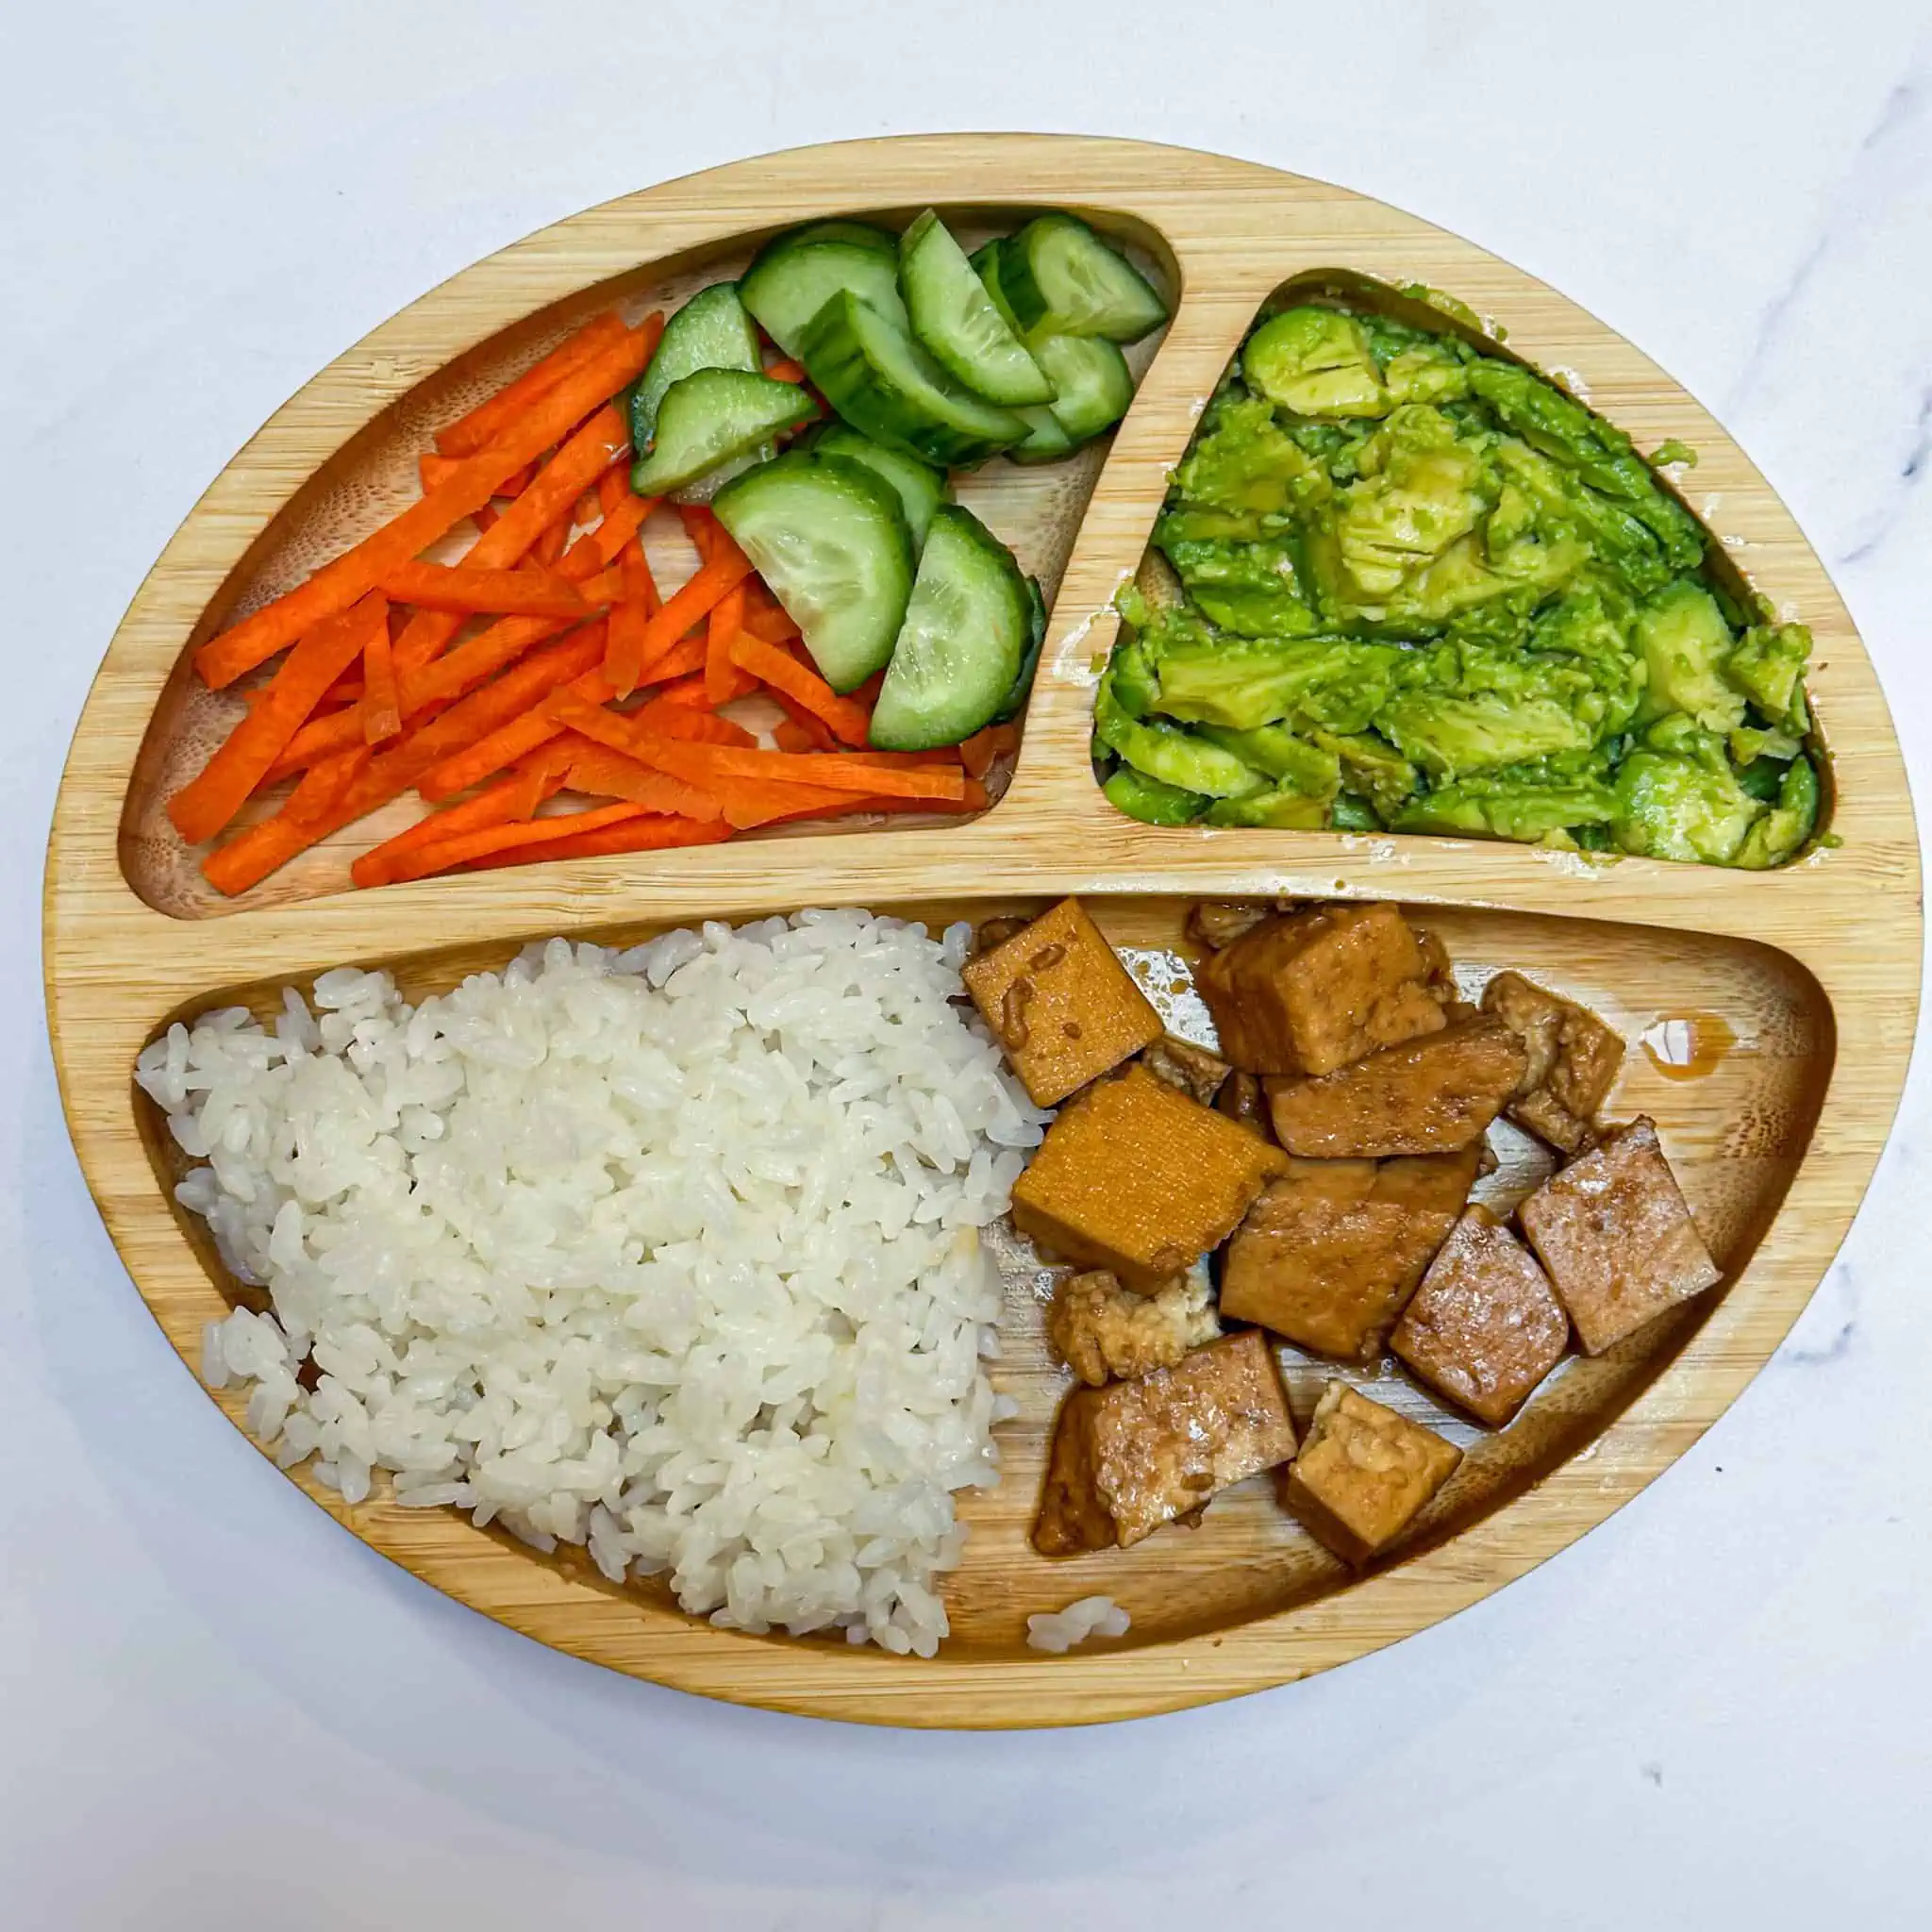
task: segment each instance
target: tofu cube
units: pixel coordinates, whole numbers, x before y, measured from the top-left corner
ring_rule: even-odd
[[[1594,1151],[1568,1164],[1521,1205],[1518,1218],[1573,1323],[1585,1352],[1593,1357],[1608,1349],[1668,1309],[1716,1284],[1722,1275],[1701,1239],[1649,1119],[1642,1117],[1606,1137]]]
[[[1196,987],[1215,1021],[1223,1056],[1244,1072],[1283,1075],[1319,1075],[1388,1046],[1443,1027],[1442,1008],[1427,990],[1432,960],[1393,905],[1341,905],[1272,917],[1206,958],[1196,971]]]
[[[1194,1350],[1177,1364],[1141,1379],[1075,1390],[1061,1407],[1033,1541],[1041,1554],[1053,1556],[1137,1543],[1164,1524],[1197,1511],[1224,1488],[1284,1462],[1295,1452],[1293,1423],[1273,1351],[1258,1331],[1249,1329]]]
[[[1465,1212],[1434,1259],[1391,1337],[1393,1350],[1425,1383],[1491,1427],[1503,1427],[1561,1357],[1569,1340],[1569,1321],[1541,1268],[1517,1239],[1480,1205]]]
[[[1217,1338],[1221,1332],[1208,1284],[1200,1272],[1177,1276],[1150,1297],[1124,1289],[1110,1272],[1094,1271],[1069,1275],[1058,1284],[1045,1320],[1048,1338],[1057,1357],[1084,1382],[1098,1388],[1112,1378],[1133,1379],[1177,1364],[1191,1350]]]
[[[1053,1106],[1160,1038],[1164,1029],[1158,1015],[1076,898],[1068,898],[963,968],[966,989],[1037,1106]]]
[[[1225,1250],[1220,1294],[1222,1311],[1229,1320],[1256,1323],[1313,1352],[1347,1359],[1366,1359],[1375,1356],[1443,1241],[1449,1236],[1477,1174],[1479,1141],[1455,1154],[1376,1162],[1365,1160],[1293,1161],[1287,1176],[1271,1184],[1251,1209]]]
[[[1211,1106],[1231,1070],[1226,1062],[1204,1048],[1170,1034],[1145,1048],[1141,1058],[1149,1071],[1203,1106]]]
[[[1126,1287],[1150,1295],[1231,1233],[1268,1180],[1287,1166],[1279,1148],[1191,1100],[1137,1064],[1121,1077],[1096,1085],[1061,1111],[1012,1191],[1012,1218],[1017,1228],[1065,1260],[1110,1272]]]
[[[1567,1155],[1581,1153],[1594,1142],[1594,1120],[1620,1071],[1625,1050],[1624,1040],[1591,1011],[1539,986],[1513,972],[1503,972],[1489,981],[1481,1009],[1508,1027],[1524,1048],[1527,1064],[1517,1092],[1506,1108],[1508,1117]]]
[[[1494,1019],[1477,1017],[1389,1048],[1318,1078],[1265,1080],[1275,1138],[1291,1154],[1314,1158],[1385,1158],[1454,1152],[1479,1139],[1519,1086],[1525,1063],[1524,1049],[1511,1032]]]
[[[1463,1452],[1435,1432],[1366,1397],[1341,1381],[1332,1381],[1324,1388],[1303,1448],[1281,1485],[1282,1505],[1319,1541],[1354,1566],[1363,1564],[1400,1537],[1457,1469]]]

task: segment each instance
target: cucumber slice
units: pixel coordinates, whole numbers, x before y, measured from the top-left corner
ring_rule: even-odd
[[[1008,720],[1024,708],[1029,695],[1036,673],[1047,626],[1047,608],[1038,577],[1029,576],[1024,580],[1028,602],[1029,641],[1017,674],[992,722],[1001,723]]]
[[[819,413],[816,402],[798,385],[739,370],[701,368],[676,380],[665,391],[658,410],[657,436],[652,452],[632,470],[632,488],[639,495],[658,497],[691,483],[732,459],[747,454],[776,434],[812,421]]]
[[[1023,333],[1004,291],[1002,279],[1002,263],[1007,243],[1004,238],[993,238],[969,256],[969,260],[1002,319],[1016,336]]]
[[[788,231],[767,245],[767,251],[778,243],[791,247],[824,242],[836,242],[866,247],[897,258],[899,238],[891,230],[871,223],[841,219],[830,219]]]
[[[778,452],[776,443],[763,442],[754,449],[732,458],[708,471],[693,481],[670,492],[675,501],[683,504],[708,504],[726,484],[761,463],[772,460]]]
[[[1024,440],[1026,425],[1012,412],[960,390],[904,328],[880,314],[849,290],[832,296],[806,332],[798,353],[814,384],[841,417],[876,441],[909,453],[942,468],[973,463]]]
[[[1024,582],[1010,553],[971,512],[956,505],[936,510],[910,599],[871,722],[869,742],[884,750],[921,750],[957,743],[991,721],[1015,681],[1030,634],[1031,609]]]
[[[633,449],[641,458],[650,451],[661,399],[672,383],[702,368],[722,368],[756,373],[762,367],[757,333],[733,283],[718,283],[696,292],[670,318],[653,358],[630,392],[629,414]]]
[[[1058,393],[1051,408],[1055,421],[1074,445],[1085,442],[1110,427],[1124,414],[1134,396],[1134,377],[1119,347],[1107,338],[1060,335],[1045,338],[1034,348],[1037,358],[1055,383]]]
[[[1167,309],[1159,295],[1126,259],[1074,216],[1056,211],[1036,218],[1011,238],[999,255],[999,276],[1003,292],[1029,343],[1050,335],[1100,336],[1120,342],[1133,342],[1166,320]]]
[[[1012,461],[1023,464],[1034,464],[1056,460],[1072,453],[1076,446],[1074,440],[1061,425],[1050,406],[1042,405],[1024,408],[1018,412],[1027,425],[1027,435],[1023,441],[1007,452]]]
[[[949,498],[945,475],[917,458],[877,443],[844,424],[832,423],[818,434],[811,447],[817,454],[841,457],[866,466],[893,487],[898,494],[912,537],[915,552],[922,551],[934,511]]]
[[[1208,795],[1190,791],[1147,775],[1132,765],[1123,764],[1112,773],[1102,787],[1103,792],[1117,808],[1134,818],[1156,825],[1177,825],[1194,823],[1208,809],[1212,802]]]
[[[1040,405],[1053,401],[1056,389],[1001,314],[962,249],[933,210],[927,209],[908,229],[900,242],[900,285],[915,337],[948,373],[979,396],[1005,406]]]
[[[853,239],[845,232],[860,224],[825,224],[777,237],[763,249],[737,286],[744,306],[788,357],[802,358],[802,341],[814,319],[833,296],[847,291],[905,330],[910,326],[898,287],[896,240],[882,230],[874,231],[888,246]]]
[[[888,660],[906,614],[913,582],[914,559],[910,536],[895,491],[871,470],[845,458],[793,450],[758,467],[719,491],[712,507],[720,522],[748,556],[781,606],[798,625],[820,673],[841,692],[853,690]]]

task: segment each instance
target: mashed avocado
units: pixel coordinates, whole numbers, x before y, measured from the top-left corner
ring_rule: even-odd
[[[1754,868],[1784,863],[1814,836],[1821,799],[1803,683],[1811,640],[1802,625],[1750,622],[1708,570],[1706,534],[1619,430],[1531,372],[1452,336],[1324,300],[1270,314],[1251,332],[1174,475],[1154,539],[1180,594],[1157,609],[1135,591],[1123,594],[1124,636],[1102,689],[1094,750],[1113,803],[1148,822],[1344,827],[1474,835]]]

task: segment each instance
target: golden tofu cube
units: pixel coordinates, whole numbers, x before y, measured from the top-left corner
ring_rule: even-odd
[[[1287,1164],[1280,1149],[1193,1101],[1138,1065],[1120,1077],[1093,1087],[1059,1113],[1012,1192],[1012,1218],[1017,1229],[1069,1261],[1109,1271],[1126,1287],[1150,1294],[1231,1234],[1265,1183]]]
[[[963,968],[966,989],[1037,1106],[1053,1106],[1158,1039],[1164,1031],[1160,1018],[1076,898],[1068,898]]]
[[[1433,1261],[1391,1339],[1394,1351],[1424,1382],[1491,1427],[1503,1427],[1560,1357],[1568,1341],[1570,1322],[1539,1263],[1495,1217],[1479,1205],[1468,1208]]]
[[[1323,1074],[1382,1048],[1443,1027],[1442,1010],[1426,987],[1433,960],[1395,907],[1341,905],[1270,918],[1208,957],[1196,971],[1196,986],[1216,1024],[1222,1055],[1233,1065],[1251,1073],[1301,1075]]]
[[[1318,1078],[1264,1081],[1276,1139],[1291,1154],[1314,1158],[1381,1158],[1455,1152],[1481,1137],[1518,1086],[1526,1058],[1513,1034],[1493,1019],[1475,1018],[1373,1055]]]
[[[1477,1174],[1479,1141],[1455,1154],[1375,1162],[1367,1160],[1293,1161],[1287,1176],[1271,1184],[1251,1209],[1226,1249],[1220,1291],[1222,1312],[1230,1320],[1256,1323],[1315,1353],[1351,1359],[1373,1357],[1455,1224]]]
[[[1603,1353],[1666,1310],[1716,1284],[1722,1277],[1698,1231],[1648,1117],[1640,1118],[1605,1138],[1594,1151],[1568,1164],[1520,1206],[1518,1217],[1589,1355]]]
[[[1093,1271],[1073,1274],[1059,1282],[1046,1316],[1046,1330],[1055,1354],[1084,1382],[1098,1387],[1112,1378],[1132,1379],[1178,1363],[1192,1349],[1217,1338],[1221,1332],[1208,1283],[1198,1272],[1177,1276],[1150,1297],[1123,1288],[1110,1272]]]
[[[1258,1331],[1249,1329],[1194,1350],[1176,1365],[1140,1379],[1075,1390],[1061,1406],[1033,1542],[1041,1554],[1052,1556],[1137,1543],[1164,1524],[1200,1510],[1220,1490],[1286,1461],[1295,1452],[1293,1423],[1273,1350]]]
[[[1435,1432],[1366,1397],[1341,1381],[1332,1381],[1324,1388],[1303,1447],[1281,1485],[1282,1505],[1319,1541],[1354,1566],[1364,1563],[1401,1536],[1459,1465],[1463,1452]]]
[[[1517,1092],[1506,1108],[1508,1117],[1568,1155],[1583,1152],[1594,1141],[1594,1119],[1614,1082],[1625,1054],[1624,1040],[1587,1008],[1556,995],[1513,972],[1497,973],[1485,991],[1481,1009],[1509,1028],[1525,1049],[1526,1066]]]

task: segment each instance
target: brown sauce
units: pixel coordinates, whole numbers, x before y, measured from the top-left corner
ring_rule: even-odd
[[[1666,1078],[1681,1081],[1699,1079],[1710,1074],[1737,1042],[1735,1031],[1721,1016],[1701,1010],[1660,1014],[1639,1039],[1650,1064]]]

